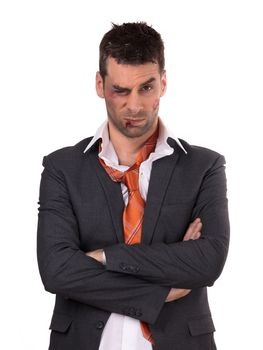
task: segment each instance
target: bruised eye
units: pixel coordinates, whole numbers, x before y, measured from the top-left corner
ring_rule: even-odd
[[[113,92],[117,93],[118,94],[127,94],[128,92],[128,90],[126,89],[113,88]]]

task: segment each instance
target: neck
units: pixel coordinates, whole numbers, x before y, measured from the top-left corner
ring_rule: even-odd
[[[119,164],[122,165],[132,166],[136,162],[136,158],[141,148],[149,137],[153,134],[157,127],[158,123],[158,118],[152,128],[143,135],[138,137],[130,138],[127,137],[118,131],[110,121],[109,121],[108,125],[109,129],[109,136],[119,160]]]

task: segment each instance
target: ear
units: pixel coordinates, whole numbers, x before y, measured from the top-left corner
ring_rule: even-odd
[[[162,72],[161,79],[161,95],[162,97],[165,93],[167,88],[167,86],[166,71],[165,70]]]
[[[104,98],[104,97],[103,80],[101,76],[100,72],[96,72],[96,91],[98,96],[102,98]]]

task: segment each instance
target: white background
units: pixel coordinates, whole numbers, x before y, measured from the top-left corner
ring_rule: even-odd
[[[259,349],[262,343],[262,290],[260,286],[262,279],[262,194],[262,127],[260,123],[263,116],[262,100],[263,92],[263,20],[262,1],[209,0],[155,1],[98,1],[94,3],[86,1],[31,0],[17,1],[0,1],[0,105],[1,127],[0,135],[1,167],[1,199],[0,300],[1,324],[0,349],[47,350],[49,338],[48,330],[55,297],[44,290],[38,272],[36,252],[37,203],[43,156],[59,148],[74,144],[86,137],[91,136],[105,118],[104,102],[96,96],[94,88],[95,73],[98,68],[98,45],[104,33],[110,29],[110,22],[122,23],[126,21],[145,20],[161,33],[166,47],[166,65],[168,80],[168,91],[161,104],[160,115],[175,134],[191,143],[211,148],[225,155],[227,163],[228,192],[232,234],[229,256],[223,274],[209,291],[211,308],[217,331],[215,335],[219,350],[246,349]]]

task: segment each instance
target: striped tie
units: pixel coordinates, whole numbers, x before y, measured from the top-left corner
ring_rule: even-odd
[[[150,136],[142,147],[136,159],[136,162],[128,169],[124,172],[122,172],[106,165],[104,161],[100,158],[98,159],[113,181],[118,182],[122,182],[128,187],[128,195],[129,197],[127,206],[124,208],[123,215],[124,241],[128,245],[139,243],[141,242],[142,227],[145,203],[139,191],[139,168],[141,163],[148,158],[151,152],[153,152],[155,148],[158,136],[158,127],[155,132]],[[149,326],[144,321],[140,321],[142,332],[144,337],[154,345],[154,342],[150,332]],[[101,142],[99,148],[99,153],[101,150]]]

